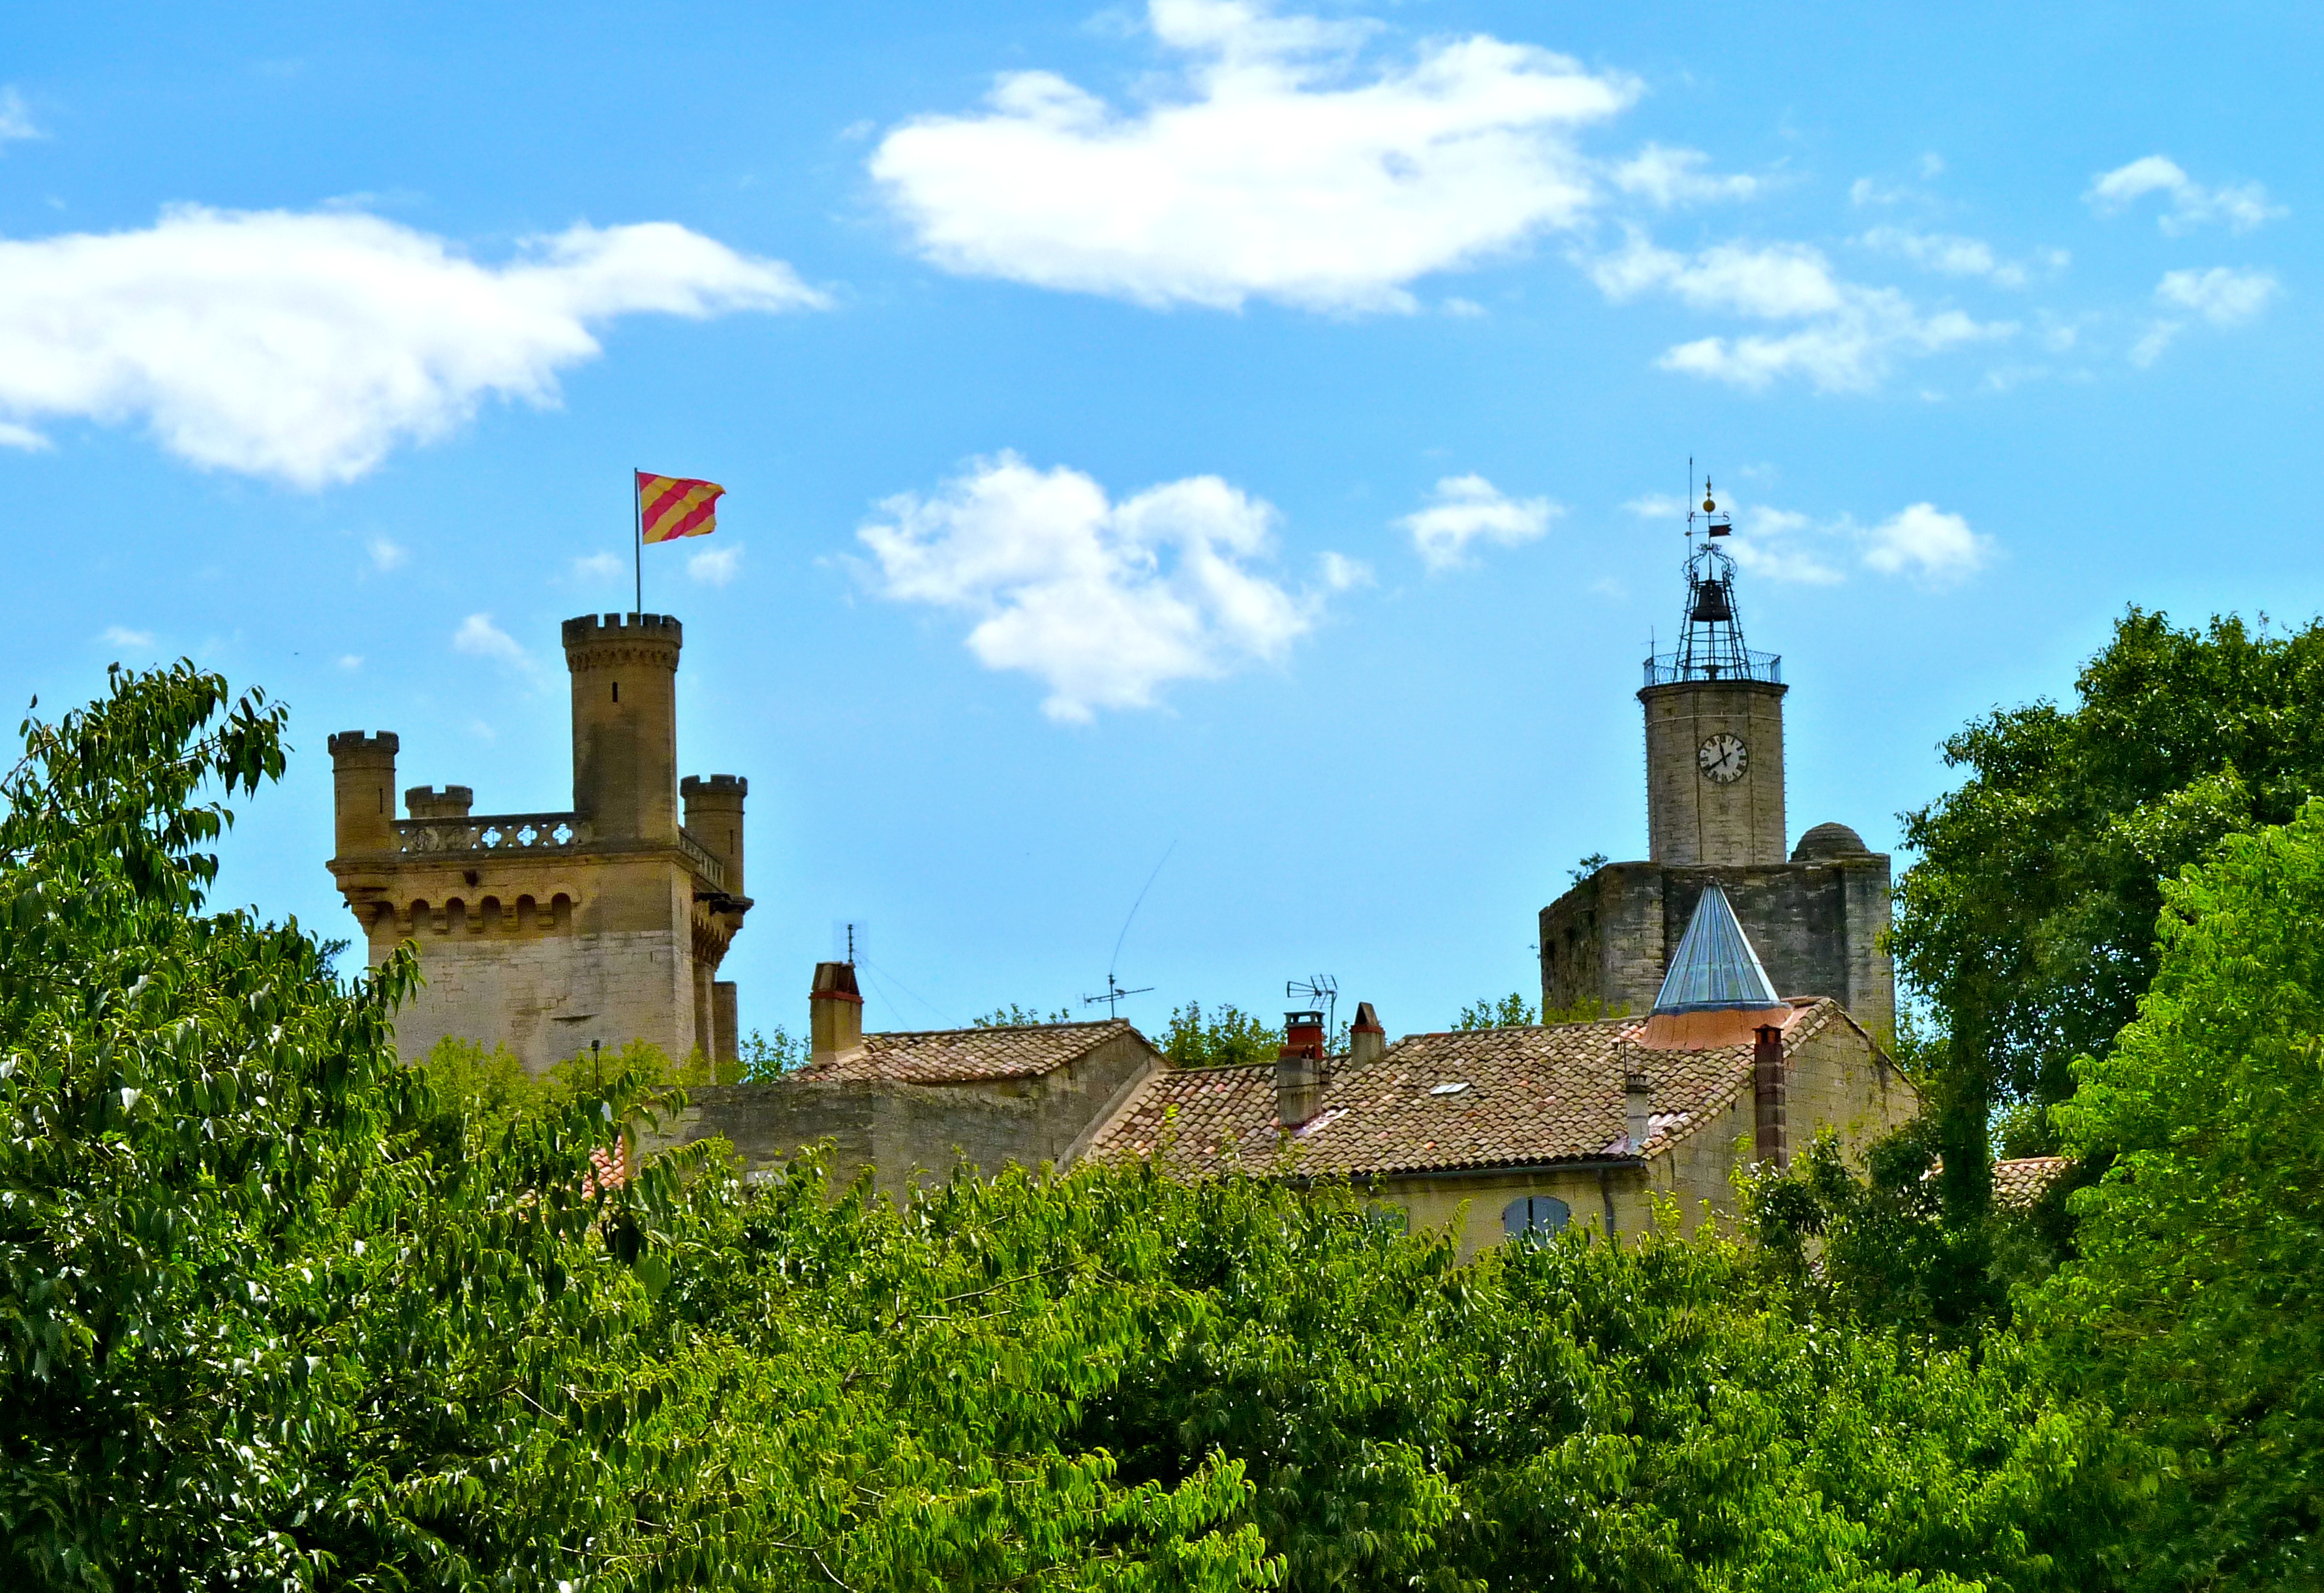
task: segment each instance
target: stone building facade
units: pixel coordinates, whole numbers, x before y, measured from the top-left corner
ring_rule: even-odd
[[[1732,565],[1709,539],[1689,558],[1687,602],[1677,650],[1648,660],[1639,697],[1646,725],[1649,859],[1604,865],[1541,911],[1538,928],[1543,1003],[1547,1010],[1643,1011],[1653,1002],[1682,931],[1708,883],[1721,885],[1777,985],[1787,996],[1830,996],[1884,1044],[1894,1037],[1894,968],[1884,940],[1890,924],[1891,862],[1840,823],[1818,824],[1786,851],[1782,661],[1746,648],[1734,598]]]
[[[396,817],[397,735],[351,731],[329,737],[335,780],[335,853],[328,866],[364,932],[373,967],[406,940],[416,943],[424,987],[397,1018],[398,1051],[415,1060],[446,1036],[507,1044],[535,1074],[595,1044],[612,1049],[641,1038],[681,1060],[697,1050],[721,1060],[735,1054],[735,986],[715,974],[750,906],[743,880],[744,780],[727,774],[678,780],[675,696],[683,628],[671,616],[581,616],[561,627],[571,686],[573,797],[570,811],[475,815],[469,786],[413,787],[402,794],[407,817]]]

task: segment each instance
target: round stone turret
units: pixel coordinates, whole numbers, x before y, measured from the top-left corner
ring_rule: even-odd
[[[726,871],[725,889],[732,896],[746,896],[743,868],[743,810],[748,790],[748,779],[726,773],[706,776],[687,776],[680,782],[685,829],[724,862]]]
[[[1869,848],[1851,828],[1837,822],[1826,822],[1814,827],[1804,833],[1790,855],[1793,862],[1819,861],[1840,857],[1871,856]]]
[[[634,841],[674,847],[678,842],[678,818],[676,765],[675,676],[682,646],[682,626],[673,616],[607,614],[567,619],[562,625],[562,640],[571,674],[575,807],[593,820],[598,845]]]
[[[335,850],[340,857],[395,850],[393,789],[399,738],[393,732],[348,731],[329,736],[327,745],[334,764]]]

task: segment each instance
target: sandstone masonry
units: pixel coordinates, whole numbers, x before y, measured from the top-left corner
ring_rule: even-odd
[[[571,811],[475,816],[468,786],[414,787],[403,794],[408,818],[395,817],[397,736],[388,732],[333,735],[337,854],[327,865],[364,932],[373,967],[406,940],[416,943],[425,986],[397,1019],[399,1052],[416,1060],[446,1036],[507,1044],[535,1074],[596,1042],[611,1049],[641,1038],[681,1059],[697,1049],[722,1060],[736,1054],[734,986],[715,975],[751,903],[743,890],[742,814],[748,783],[733,775],[676,778],[675,677],[682,644],[682,626],[670,616],[634,614],[575,617],[561,627],[572,685],[573,802]]]

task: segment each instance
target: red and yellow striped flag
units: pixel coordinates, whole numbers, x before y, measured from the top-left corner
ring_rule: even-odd
[[[635,477],[641,541],[649,544],[709,533],[715,530],[715,503],[726,489],[706,480],[670,477],[636,471]]]

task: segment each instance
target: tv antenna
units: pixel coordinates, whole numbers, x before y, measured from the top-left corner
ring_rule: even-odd
[[[1114,1018],[1119,1001],[1137,994],[1149,993],[1154,987],[1124,988],[1119,985],[1116,974],[1119,953],[1142,902],[1176,846],[1175,838],[1166,849],[1134,901],[1110,956],[1105,993],[1083,997],[1084,1005],[1106,1005],[1110,1019]]]
[[[1134,995],[1151,992],[1154,986],[1126,988],[1120,987],[1112,973],[1109,972],[1107,978],[1107,989],[1103,994],[1084,996],[1084,1005],[1094,1005],[1102,1003],[1107,1005],[1110,1020],[1116,1015],[1115,1009],[1118,1002]]]
[[[1325,1033],[1328,1037],[1336,1032],[1336,1006],[1337,988],[1335,977],[1326,974],[1318,974],[1306,980],[1286,981],[1286,998],[1303,998],[1312,1006],[1323,1006],[1327,1014]]]

